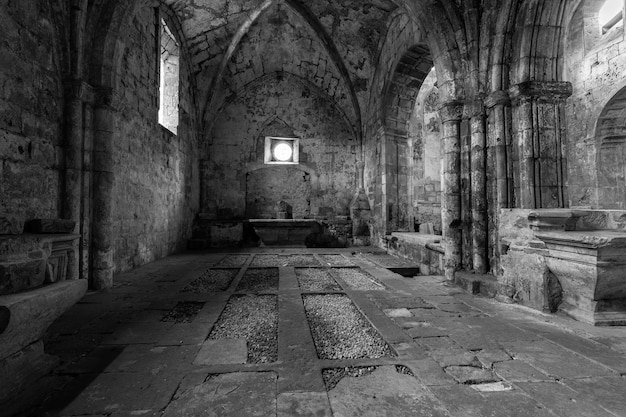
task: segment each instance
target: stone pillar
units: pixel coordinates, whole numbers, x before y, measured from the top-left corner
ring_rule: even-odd
[[[483,274],[487,272],[489,261],[487,254],[488,240],[487,242],[488,226],[487,203],[486,170],[486,155],[485,112],[482,100],[466,104],[464,111],[469,120],[470,138],[470,167],[471,211],[471,228],[472,266],[474,271]]]
[[[67,121],[66,140],[64,149],[65,159],[64,186],[62,213],[62,217],[75,222],[73,233],[82,233],[82,222],[84,214],[82,208],[82,203],[85,197],[83,192],[84,176],[83,156],[84,148],[84,102],[91,100],[91,89],[89,85],[80,80],[72,80],[67,83],[67,95],[69,99],[67,105]],[[82,256],[74,253],[73,260],[68,266],[68,279],[75,279],[83,276]]]
[[[568,82],[554,82],[528,81],[514,86],[509,90],[513,105],[513,135],[517,158],[514,162],[520,175],[515,178],[515,194],[519,208],[552,208],[565,207],[567,203],[567,192],[565,179],[566,171],[564,109],[565,100],[572,94],[572,85]]]
[[[352,222],[352,242],[354,246],[367,246],[371,244],[369,224],[371,213],[369,201],[364,189],[364,162],[360,161],[357,164],[357,190],[350,204],[350,215]]]
[[[442,222],[445,266],[445,275],[448,280],[453,281],[455,271],[460,269],[462,253],[462,236],[460,173],[460,128],[462,113],[462,104],[454,101],[443,105],[440,109],[443,131],[443,164],[442,205]]]
[[[487,163],[486,167],[487,177],[487,202],[489,223],[488,230],[489,245],[488,254],[491,270],[496,273],[499,269],[500,250],[499,239],[499,223],[500,209],[514,207],[512,172],[511,161],[512,157],[511,150],[511,114],[509,94],[505,91],[496,91],[486,97],[485,102],[488,117],[487,140]]]
[[[99,90],[95,112],[94,125],[94,155],[93,180],[94,184],[93,207],[92,250],[92,280],[91,284],[94,289],[103,289],[111,287],[113,282],[113,244],[114,240],[113,233],[113,208],[114,168],[113,155],[115,108],[118,98],[110,88],[104,88]]]

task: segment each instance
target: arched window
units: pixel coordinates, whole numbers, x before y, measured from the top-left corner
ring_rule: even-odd
[[[607,32],[611,29],[615,27],[623,26],[623,18],[624,0],[607,0],[599,11],[598,18],[601,29],[603,34]]]
[[[179,120],[179,83],[180,49],[178,43],[164,20],[160,18],[160,72],[159,105],[158,120],[160,124],[172,132],[176,134]]]

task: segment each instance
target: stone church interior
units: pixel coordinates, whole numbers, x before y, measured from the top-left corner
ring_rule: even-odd
[[[0,0],[0,416],[477,416],[626,416],[626,46],[622,0]]]

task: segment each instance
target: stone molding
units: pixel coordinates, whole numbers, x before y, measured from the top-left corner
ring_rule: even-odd
[[[571,82],[561,81],[526,81],[513,86],[509,90],[509,94],[512,100],[517,101],[533,99],[550,102],[560,102],[565,100],[572,95],[573,90]]]
[[[511,100],[508,91],[503,90],[499,90],[491,93],[484,98],[484,103],[487,109],[491,109],[496,106],[500,105],[507,106],[511,104]]]
[[[80,79],[70,79],[65,82],[68,95],[71,99],[79,100],[88,103],[93,104],[95,100],[95,92],[93,87],[88,83]]]

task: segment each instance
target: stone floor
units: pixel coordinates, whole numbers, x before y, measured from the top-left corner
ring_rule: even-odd
[[[266,248],[243,252],[251,256],[225,258],[226,253],[195,253],[169,257],[117,277],[112,291],[89,294],[51,327],[45,350],[62,358],[56,370],[26,390],[20,398],[0,409],[0,415],[41,416],[341,416],[626,416],[626,327],[594,328],[557,315],[546,315],[517,306],[469,295],[438,276],[403,277],[386,269],[395,262],[385,255],[338,250],[317,250]],[[385,357],[335,360],[319,360],[307,321],[294,269],[287,261],[279,266],[278,311],[277,360],[264,363],[246,363],[246,344],[238,340],[214,340],[206,339],[246,269],[252,265],[255,253],[313,254],[323,268],[336,261],[343,266],[353,265],[373,275],[386,289],[354,290],[336,278],[346,294],[391,347],[395,355]],[[242,265],[227,290],[203,294],[180,291],[214,265],[236,268],[239,261]],[[191,301],[197,308],[187,320],[162,321],[180,301]],[[330,383],[322,377],[329,370],[340,376]],[[319,257],[334,252],[342,257]]]

